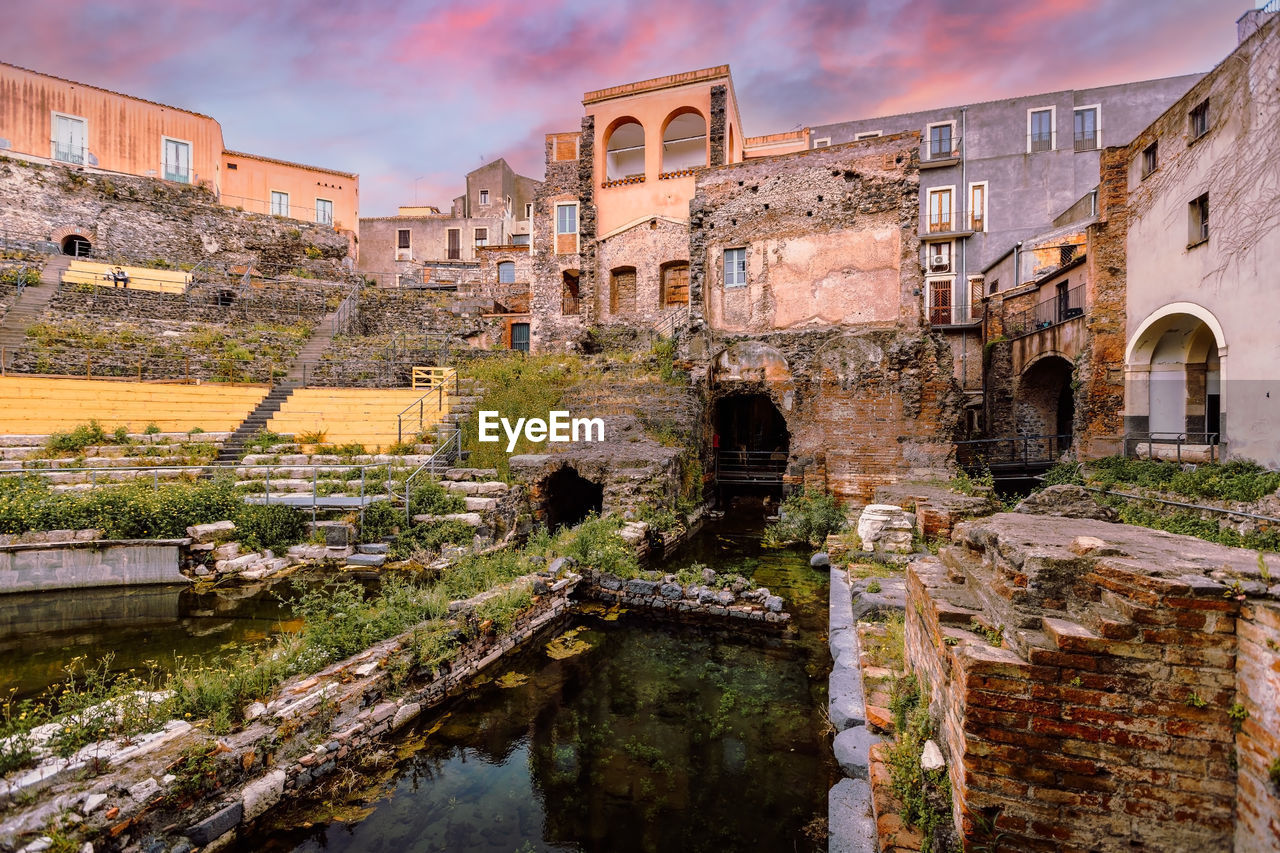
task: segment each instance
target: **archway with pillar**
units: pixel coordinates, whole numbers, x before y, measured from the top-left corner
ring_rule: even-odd
[[[1126,353],[1125,429],[1127,437],[1149,437],[1156,440],[1181,440],[1193,445],[1222,443],[1227,403],[1223,378],[1226,366],[1227,343],[1220,324],[1210,311],[1193,303],[1175,303],[1157,310],[1144,319],[1130,339]]]

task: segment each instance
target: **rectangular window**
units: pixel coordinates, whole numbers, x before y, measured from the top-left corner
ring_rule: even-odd
[[[578,250],[578,207],[576,203],[556,204],[556,246],[555,250],[557,254],[575,254]]]
[[[479,205],[485,205],[489,204],[489,191],[486,189],[481,189],[479,192]]]
[[[505,261],[497,264],[498,278],[498,283],[503,284],[511,284],[515,282],[515,262]]]
[[[1142,151],[1142,170],[1141,175],[1144,179],[1153,172],[1154,172],[1158,165],[1158,142],[1154,141]]]
[[[1190,136],[1193,141],[1199,138],[1207,133],[1209,128],[1209,101],[1206,99],[1192,109],[1189,115],[1190,125]]]
[[[929,152],[928,159],[945,159],[951,157],[954,149],[953,142],[953,129],[951,123],[932,125],[928,127]]]
[[[881,136],[881,131],[878,130],[874,131],[868,131],[854,134],[854,140],[858,141],[871,138],[875,138]]]
[[[480,247],[488,245],[488,228],[474,228],[474,245]]]
[[[929,206],[928,219],[928,233],[938,233],[949,232],[953,230],[953,202],[952,189],[949,187],[938,189],[929,190],[928,197]]]
[[[524,207],[524,219],[529,220],[532,218],[533,210],[533,203],[526,203]]]
[[[829,147],[831,142],[830,138],[814,139],[814,149],[818,148]]]
[[[1192,201],[1189,206],[1189,246],[1193,246],[1208,240],[1209,236],[1209,205],[1208,194],[1206,193]]]
[[[937,279],[928,281],[928,298],[929,324],[934,325],[950,325],[953,321],[953,302],[952,297],[953,279]]]
[[[562,302],[562,314],[568,316],[578,315],[580,311],[579,277],[567,271],[563,273]]]
[[[58,113],[52,113],[52,160],[81,165],[87,163],[87,122],[82,118]]]
[[[510,238],[511,245],[518,246],[526,246],[530,245],[530,234],[512,234]]]
[[[331,200],[316,198],[316,224],[332,226],[334,224],[333,211],[333,203]]]
[[[927,268],[930,273],[948,273],[952,271],[951,266],[952,246],[950,242],[928,243],[927,250],[928,261]]]
[[[447,260],[460,260],[460,229],[447,229]]]
[[[511,323],[510,349],[520,351],[527,353],[530,351],[530,323]]]
[[[739,287],[747,285],[746,268],[746,248],[726,248],[723,253],[724,269],[724,288]]]
[[[397,249],[411,249],[411,233],[410,229],[399,229],[397,232]]]
[[[289,197],[288,193],[276,191],[271,191],[270,196],[270,211],[271,215],[289,217]]]
[[[976,232],[986,232],[987,188],[987,182],[970,183],[969,209],[970,215],[970,229]]]
[[[1095,106],[1079,108],[1074,111],[1074,151],[1086,151],[1095,150],[1100,147],[1099,120],[1099,107]]]
[[[1054,116],[1055,108],[1045,108],[1028,110],[1028,122],[1029,144],[1028,151],[1032,153],[1050,151],[1054,149]]]
[[[191,143],[162,136],[163,160],[163,174],[165,180],[183,183],[191,183]]]

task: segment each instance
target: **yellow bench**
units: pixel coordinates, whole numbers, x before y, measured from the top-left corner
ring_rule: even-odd
[[[417,434],[420,424],[417,405],[405,418],[403,434],[399,432],[399,413],[423,399],[421,428],[426,429],[440,422],[449,410],[449,395],[429,394],[422,389],[304,388],[295,391],[268,423],[267,428],[273,432],[297,436],[304,433],[324,434],[323,443],[332,444],[362,443],[368,451],[386,447],[400,439],[410,440]]]
[[[99,262],[72,260],[61,279],[64,284],[87,284],[102,287],[126,287],[133,290],[173,294],[184,294],[192,282],[192,275],[186,271],[147,268],[130,266],[115,266]],[[127,276],[127,284],[122,284],[114,280],[113,275],[121,271]]]

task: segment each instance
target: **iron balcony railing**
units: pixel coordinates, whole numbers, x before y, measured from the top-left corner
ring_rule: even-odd
[[[932,137],[922,142],[922,160],[929,161],[954,159],[960,156],[961,137],[957,136],[946,135]]]
[[[88,160],[88,151],[86,146],[75,146],[69,143],[57,140],[51,140],[52,152],[52,159],[56,161],[78,165],[85,165]]]
[[[1098,134],[1095,130],[1091,131],[1076,132],[1074,136],[1074,150],[1078,152],[1094,150],[1099,149]]]
[[[931,234],[946,233],[964,230],[972,224],[972,219],[965,211],[957,210],[953,211],[929,211],[926,217],[927,232]],[[981,222],[982,217],[979,212],[977,221]]]
[[[1005,334],[1011,338],[1023,336],[1042,330],[1084,315],[1085,285],[1079,285],[1040,302],[1033,307],[1015,314],[1005,322]]]
[[[1054,149],[1052,133],[1034,133],[1028,136],[1028,150],[1033,153],[1052,151]]]

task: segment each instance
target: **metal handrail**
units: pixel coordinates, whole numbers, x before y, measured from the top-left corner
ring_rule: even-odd
[[[438,465],[448,467],[461,456],[461,428],[453,428],[448,433],[443,443],[435,450],[430,458],[404,480],[404,498],[406,523],[412,523],[411,506],[412,482],[425,473],[429,476],[435,476]],[[388,494],[392,495],[390,479],[388,479]]]
[[[360,289],[360,284],[354,284],[349,292],[339,305],[334,314],[331,330],[331,337],[346,333],[349,329],[358,308]]]
[[[1079,285],[1063,293],[1041,301],[1032,307],[1014,314],[1005,324],[1005,332],[1008,337],[1015,338],[1033,333],[1084,315],[1086,290],[1085,285]]]
[[[445,409],[444,391],[446,386],[442,381],[438,386],[427,391],[424,395],[397,414],[397,442],[401,444],[404,440],[404,419],[406,414],[416,407],[418,411],[418,428],[415,432],[415,435],[423,430],[425,423],[425,410],[426,400],[434,394],[437,398],[436,411],[443,414]]]
[[[657,321],[652,327],[655,333],[660,337],[674,337],[681,322],[682,318],[687,319],[689,314],[687,306],[678,306]]]
[[[1069,434],[1047,434],[1043,435],[1011,436],[955,441],[957,463],[963,467],[975,468],[984,466],[989,468],[992,464],[1027,467],[1033,464],[1039,465],[1052,463],[1071,447],[1073,436]],[[1009,450],[1003,454],[998,451],[1005,445]],[[989,447],[991,452],[980,452]]]

